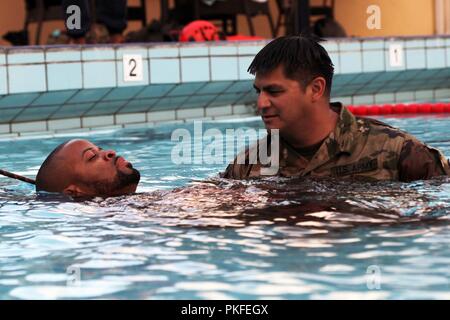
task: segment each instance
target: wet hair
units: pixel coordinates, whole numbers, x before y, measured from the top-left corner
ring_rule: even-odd
[[[257,73],[265,74],[272,71],[282,64],[285,77],[299,82],[303,89],[315,78],[319,76],[323,77],[326,81],[326,86],[325,91],[327,96],[330,95],[334,70],[334,66],[327,52],[319,43],[322,39],[309,35],[301,35],[299,36],[286,36],[277,38],[273,40],[260,50],[251,63],[247,71],[253,75]]]
[[[62,167],[62,161],[57,156],[59,152],[64,148],[69,141],[66,141],[58,146],[50,153],[42,164],[40,168],[36,177],[36,191],[61,192],[66,186],[66,181],[62,181],[61,179],[55,179],[54,176],[58,169]]]

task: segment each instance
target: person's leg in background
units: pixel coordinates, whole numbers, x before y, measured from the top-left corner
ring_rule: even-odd
[[[97,23],[101,23],[107,28],[110,35],[110,43],[120,43],[124,41],[123,32],[127,27],[127,0],[96,0],[96,13]]]
[[[63,11],[65,16],[65,24],[68,36],[70,37],[72,44],[82,44],[86,43],[85,37],[90,28],[91,21],[91,17],[89,4],[89,0],[62,0]],[[81,23],[80,24],[80,28],[68,28],[67,22],[71,17],[73,13],[70,10],[67,14],[67,10],[71,5],[75,5],[79,7],[81,15],[80,19]]]

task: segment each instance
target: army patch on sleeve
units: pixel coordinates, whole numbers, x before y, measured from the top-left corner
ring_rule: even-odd
[[[343,176],[347,175],[360,173],[372,171],[378,169],[378,162],[376,157],[375,159],[367,160],[361,160],[357,162],[345,165],[339,166],[338,166],[331,168],[331,171],[334,176]]]

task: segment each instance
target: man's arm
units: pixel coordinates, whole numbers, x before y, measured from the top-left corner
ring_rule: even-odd
[[[249,148],[241,152],[241,154],[236,157],[233,162],[228,165],[225,171],[221,176],[221,177],[229,179],[244,179],[248,178],[253,165],[249,163],[249,156],[250,150]],[[243,164],[241,160],[243,160],[241,159],[245,159]]]
[[[407,139],[404,143],[400,154],[398,166],[399,174],[399,181],[405,181],[422,180],[429,179],[436,176],[445,175],[449,174],[449,164],[447,159],[443,156],[439,150],[429,147],[415,139]]]

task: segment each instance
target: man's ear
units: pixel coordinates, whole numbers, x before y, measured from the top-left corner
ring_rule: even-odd
[[[72,184],[68,185],[63,191],[63,193],[72,197],[77,197],[88,196],[88,193],[84,189],[79,186]]]
[[[310,82],[311,90],[312,94],[311,97],[313,101],[314,102],[320,99],[325,95],[326,87],[326,80],[322,77],[319,76],[312,80],[311,84]]]

